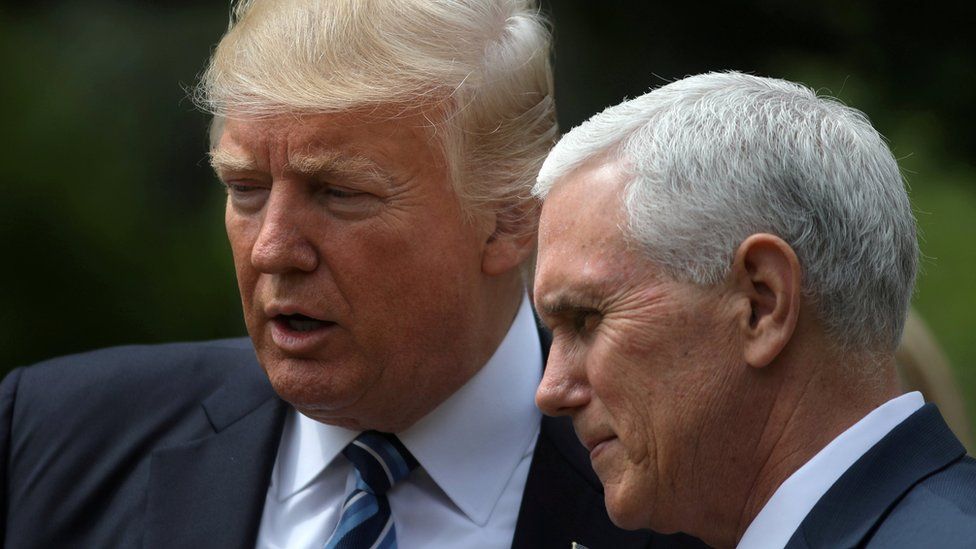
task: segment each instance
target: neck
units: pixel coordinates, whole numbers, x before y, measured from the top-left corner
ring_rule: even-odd
[[[830,364],[806,364],[807,369],[816,372],[794,387],[784,386],[784,390],[776,396],[759,440],[764,458],[756,462],[758,466],[754,473],[752,485],[742,503],[734,535],[726,538],[730,547],[734,545],[782,483],[836,438],[872,411],[900,393],[893,363],[882,365],[867,363],[858,364],[840,359]],[[856,372],[866,372],[863,376]]]
[[[706,490],[698,501],[699,509],[695,514],[703,519],[696,529],[684,529],[714,547],[734,547],[759,513],[782,483],[838,436],[876,408],[900,393],[893,360],[886,364],[857,361],[842,353],[827,358],[822,353],[809,355],[809,360],[790,359],[768,366],[773,370],[757,372],[744,394],[750,395],[748,404],[735,412],[736,422],[743,430],[726,436],[725,470],[718,476],[711,470],[715,483],[703,484]]]

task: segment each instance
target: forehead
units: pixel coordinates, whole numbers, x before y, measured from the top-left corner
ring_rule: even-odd
[[[598,160],[584,165],[557,182],[544,202],[540,220],[536,288],[539,295],[556,292],[581,291],[597,285],[612,284],[618,279],[631,277],[635,269],[643,263],[640,254],[628,245],[623,232],[626,220],[623,198],[627,173],[622,163]]]
[[[377,109],[369,111],[353,111],[319,114],[288,114],[263,118],[229,118],[220,125],[220,133],[213,151],[214,157],[226,163],[243,165],[250,164],[257,168],[265,168],[267,162],[315,156],[320,153],[360,155],[379,161],[385,160],[396,161],[410,160],[414,164],[424,163],[440,165],[439,147],[435,146],[430,129],[432,115],[419,112],[396,112],[389,109]]]

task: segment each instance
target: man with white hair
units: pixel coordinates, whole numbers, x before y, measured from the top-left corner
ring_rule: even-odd
[[[564,136],[545,161],[533,193],[544,198],[535,284],[536,306],[554,337],[537,404],[549,415],[570,415],[602,483],[611,520],[623,527],[688,532],[717,547],[972,547],[976,538],[976,466],[931,404],[925,405],[919,393],[900,394],[893,354],[901,334],[914,283],[918,254],[914,218],[896,163],[884,141],[861,113],[790,82],[733,73],[713,73],[686,78],[604,111]]]
[[[211,162],[228,191],[225,218],[250,339],[105,350],[51,361],[10,373],[0,391],[0,455],[4,456],[5,547],[535,547],[568,547],[572,541],[618,547],[647,546],[651,536],[617,530],[607,518],[600,487],[568,423],[544,419],[532,403],[547,346],[535,324],[520,271],[533,252],[538,206],[528,191],[556,132],[547,26],[530,0],[253,0],[240,3],[198,86],[197,102],[213,114]]]

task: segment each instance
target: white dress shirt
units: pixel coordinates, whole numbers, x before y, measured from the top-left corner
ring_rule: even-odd
[[[534,407],[534,394],[542,373],[542,351],[528,297],[524,298],[510,330],[490,360],[469,382],[424,418],[397,436],[421,464],[408,478],[396,484],[388,493],[399,548],[510,547],[541,419],[540,412]],[[342,501],[355,485],[354,469],[340,451],[360,433],[317,422],[292,410],[287,417],[266,500],[257,541],[257,548],[322,548],[337,524]]]
[[[738,549],[782,549],[824,493],[860,458],[895,427],[924,405],[924,400],[920,392],[912,392],[892,399],[875,409],[836,438],[784,481],[750,524],[737,546]]]

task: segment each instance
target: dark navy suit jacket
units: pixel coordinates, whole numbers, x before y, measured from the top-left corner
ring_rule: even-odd
[[[0,489],[4,546],[10,549],[32,547],[133,547],[226,548],[254,546],[287,407],[276,395],[257,362],[248,339],[186,344],[114,348],[56,359],[11,372],[0,386]],[[520,511],[513,548],[568,548],[572,540],[597,548],[693,546],[686,538],[620,531],[611,524],[605,511],[601,486],[590,467],[588,457],[565,419],[543,419]]]
[[[964,448],[945,423],[934,405],[928,404],[900,424],[862,457],[827,491],[804,520],[787,545],[787,549],[826,548],[976,548],[976,460],[966,455]]]

